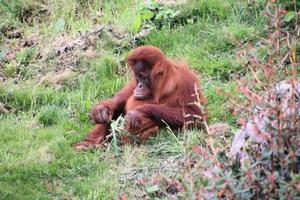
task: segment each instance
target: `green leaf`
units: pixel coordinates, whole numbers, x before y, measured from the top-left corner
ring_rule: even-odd
[[[146,190],[147,193],[153,193],[159,191],[160,187],[159,189],[159,185],[152,185],[154,186],[147,187]]]
[[[154,18],[154,12],[153,12],[149,10],[145,10],[140,13],[141,19],[143,21],[151,19],[153,16]]]
[[[59,18],[56,22],[55,25],[55,29],[56,31],[60,31],[64,29],[65,24],[65,20],[63,18]]]
[[[90,110],[92,108],[93,104],[91,100],[86,100],[85,103],[85,108],[86,110]]]
[[[284,21],[289,22],[293,20],[296,16],[296,13],[293,11],[289,11],[289,13],[288,11],[284,17]]]
[[[136,16],[135,17],[135,18],[131,26],[131,31],[134,33],[138,33],[139,29],[140,30],[142,22],[141,16],[140,14]]]
[[[79,115],[79,117],[80,121],[84,122],[89,120],[89,119],[86,113],[84,113],[80,112]]]

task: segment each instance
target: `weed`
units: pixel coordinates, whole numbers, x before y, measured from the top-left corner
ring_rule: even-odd
[[[297,77],[298,72],[296,66],[296,51],[295,47],[299,37],[299,27],[297,22],[294,30],[285,28],[286,24],[285,20],[287,12],[280,4],[274,3],[268,3],[266,9],[266,14],[269,20],[268,33],[267,38],[260,41],[250,49],[248,43],[248,49],[239,53],[238,57],[246,63],[245,65],[250,69],[252,76],[238,81],[240,91],[246,96],[250,103],[246,108],[250,113],[247,117],[240,120],[243,127],[236,133],[231,150],[232,161],[225,157],[225,164],[220,160],[213,166],[218,166],[216,170],[211,170],[211,172],[218,181],[214,180],[213,187],[201,188],[199,193],[196,194],[197,198],[203,198],[250,199],[265,199],[298,198],[300,194],[296,186],[299,182],[299,154],[298,150],[299,144],[298,136],[299,132],[299,98],[297,98],[299,91],[299,81]],[[264,48],[264,56],[257,56],[257,52],[261,55],[260,48]]]
[[[17,75],[18,71],[18,64],[14,61],[11,62],[5,65],[3,70],[3,74],[8,77],[15,77],[13,76]]]
[[[57,124],[60,117],[59,114],[60,114],[57,109],[58,108],[48,106],[41,109],[40,113],[38,114],[37,118],[40,123],[45,126],[50,126],[54,124]]]

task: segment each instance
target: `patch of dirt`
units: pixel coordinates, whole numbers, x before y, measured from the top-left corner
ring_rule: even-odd
[[[23,33],[20,28],[19,28],[12,26],[4,26],[6,27],[2,27],[0,30],[1,35],[2,35],[7,38],[9,39],[18,38],[22,38]]]
[[[23,36],[11,38],[10,37],[9,35],[6,40],[5,38],[4,40],[1,45],[2,45],[1,52],[1,58],[0,60],[4,62],[0,62],[0,67],[3,67],[5,63],[12,60],[16,58],[17,53],[21,51],[24,47],[25,48],[31,47],[37,44],[38,40],[39,39],[37,35],[33,34],[35,35],[26,36],[26,37]]]

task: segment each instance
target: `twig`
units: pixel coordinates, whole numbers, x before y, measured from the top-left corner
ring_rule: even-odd
[[[215,156],[216,154],[216,150],[215,150],[211,136],[211,135],[208,125],[207,121],[205,117],[203,117],[203,123],[205,127],[205,129],[207,133],[209,136],[209,144],[212,151]],[[203,105],[202,107],[199,95],[197,88],[197,87],[196,83],[194,87],[195,89],[195,93],[197,100],[197,102],[196,102],[199,108],[201,113],[203,114],[205,113],[203,109]]]

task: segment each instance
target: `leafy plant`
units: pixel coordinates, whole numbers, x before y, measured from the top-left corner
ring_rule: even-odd
[[[149,20],[155,16],[154,12],[146,9],[142,9],[135,17],[133,22],[131,26],[131,31],[134,33],[140,32],[139,31],[143,24],[144,23],[148,20]]]
[[[299,135],[300,129],[300,81],[297,76],[299,72],[297,68],[298,58],[296,47],[299,39],[299,32],[300,28],[296,21],[300,20],[296,18],[290,18],[294,24],[295,29],[288,29],[289,25],[286,16],[287,11],[278,3],[268,3],[266,9],[266,15],[269,19],[268,32],[268,37],[259,41],[254,45],[249,43],[245,46],[248,48],[238,53],[238,57],[249,70],[251,76],[238,80],[239,87],[239,91],[245,95],[249,102],[248,106],[243,110],[250,111],[241,114],[245,116],[240,121],[243,127],[236,133],[231,150],[232,160],[226,159],[225,165],[218,161],[217,164],[213,164],[216,168],[210,171],[216,181],[211,182],[212,186],[200,189],[201,192],[196,194],[197,198],[206,197],[204,198],[247,199],[297,199],[300,195],[299,191],[300,177],[300,140]],[[261,51],[262,47],[264,50],[263,57]]]

